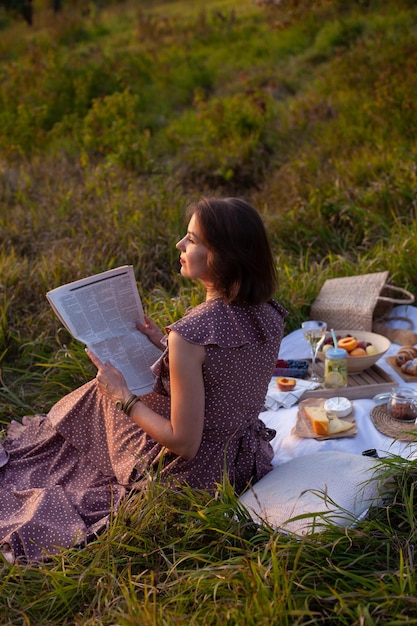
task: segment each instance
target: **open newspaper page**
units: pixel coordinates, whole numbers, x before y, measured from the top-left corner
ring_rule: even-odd
[[[145,394],[152,389],[154,378],[150,367],[161,354],[160,350],[142,333],[136,329],[136,322],[144,323],[144,314],[132,266],[123,266],[64,285],[47,292],[47,297],[53,309],[63,324],[75,338],[81,341],[88,347],[103,361],[109,361],[123,373],[129,388],[134,394]]]

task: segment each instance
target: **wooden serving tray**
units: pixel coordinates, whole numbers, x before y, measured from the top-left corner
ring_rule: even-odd
[[[347,387],[336,389],[327,389],[320,387],[314,390],[309,390],[304,393],[301,398],[303,400],[309,398],[327,398],[334,397],[338,395],[345,397],[351,400],[365,398],[372,399],[376,394],[391,391],[393,387],[398,386],[398,382],[377,365],[373,365],[372,367],[360,372],[348,374],[348,383]],[[315,367],[318,374],[324,378],[324,363],[318,360]]]

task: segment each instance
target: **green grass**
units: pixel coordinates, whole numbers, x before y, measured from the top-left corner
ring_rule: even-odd
[[[370,517],[358,527],[342,531],[332,527],[320,533],[298,541],[252,524],[238,508],[229,487],[223,485],[214,499],[203,493],[174,493],[151,483],[146,491],[129,497],[107,531],[81,549],[69,550],[42,566],[5,568],[0,587],[8,601],[4,603],[3,623],[70,624],[218,624],[222,623],[239,624],[310,624],[415,623],[417,619],[415,604],[416,586],[413,555],[416,529],[412,486],[415,482],[415,466],[399,459],[386,461],[386,472],[395,477],[392,504],[374,510]]]
[[[342,0],[270,3],[247,0],[101,2],[86,9],[85,3],[65,3],[62,15],[54,17],[46,0],[35,0],[35,22],[32,29],[0,12],[0,425],[29,413],[47,411],[52,403],[95,374],[82,349],[60,326],[44,296],[48,288],[125,263],[133,263],[146,310],[162,326],[177,319],[202,297],[201,287],[181,281],[175,247],[184,230],[184,207],[202,194],[241,195],[258,207],[267,224],[279,273],[278,299],[290,310],[286,333],[299,327],[325,278],[388,269],[394,282],[417,294],[416,151],[417,104],[416,95],[417,8],[414,1]],[[173,494],[152,483],[144,493],[131,494],[108,529],[82,549],[69,550],[45,564],[28,567],[1,565],[1,624],[107,624],[111,625],[310,624],[417,624],[415,559],[416,523],[414,495],[416,472],[414,462],[390,458],[386,471],[396,476],[390,500],[352,530],[332,528],[299,541],[253,525],[241,511],[228,485],[221,485],[215,497],[200,493]]]

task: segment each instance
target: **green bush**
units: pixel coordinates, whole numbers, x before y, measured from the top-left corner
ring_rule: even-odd
[[[104,157],[108,162],[117,164],[143,172],[149,170],[152,164],[152,160],[148,149],[150,134],[148,130],[141,127],[139,116],[140,108],[140,96],[132,93],[128,89],[121,93],[117,92],[100,100],[94,100],[92,107],[84,119],[81,134],[81,147],[88,152],[92,152]]]
[[[186,113],[166,129],[171,145],[171,150],[182,154],[175,164],[185,184],[192,183],[203,188],[207,186],[220,186],[231,182],[235,188],[245,189],[255,186],[262,178],[267,169],[273,141],[273,128],[271,122],[274,106],[273,101],[266,92],[257,91],[221,98],[214,98],[207,101],[197,92],[194,102],[194,109]]]

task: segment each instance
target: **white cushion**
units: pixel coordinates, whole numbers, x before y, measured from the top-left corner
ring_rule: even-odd
[[[289,461],[275,468],[242,495],[239,500],[255,522],[266,521],[272,528],[300,535],[304,535],[321,529],[330,522],[342,527],[347,527],[365,516],[371,504],[379,501],[380,483],[377,470],[378,460],[370,457],[354,454],[335,451],[325,451],[302,456]]]

